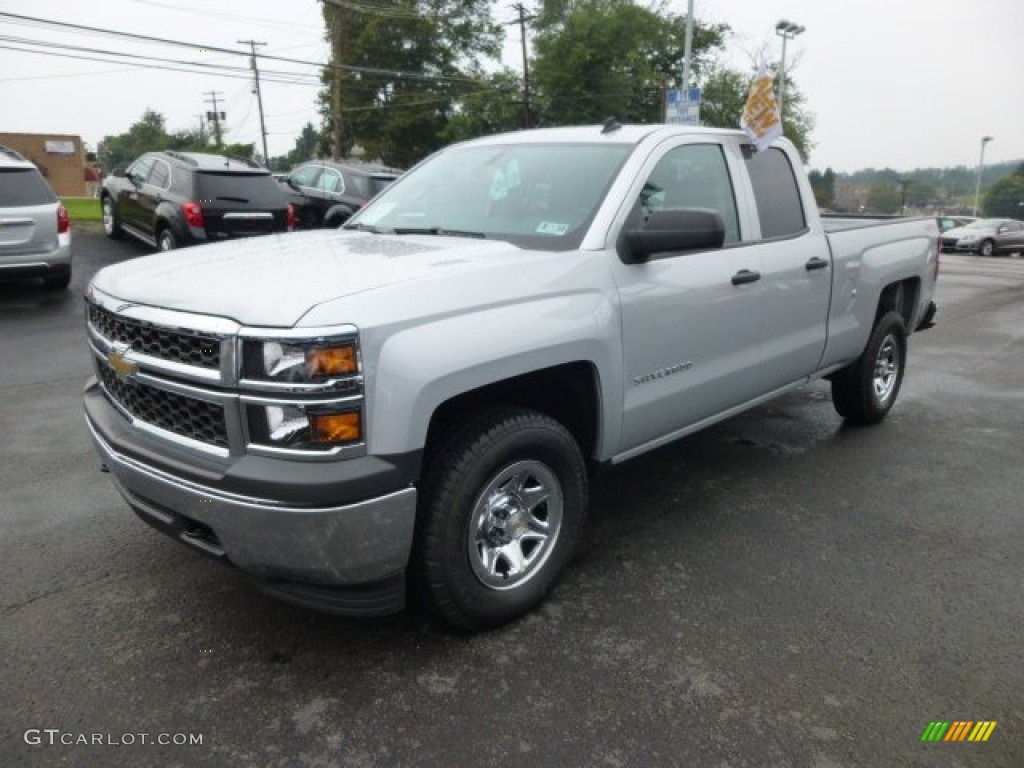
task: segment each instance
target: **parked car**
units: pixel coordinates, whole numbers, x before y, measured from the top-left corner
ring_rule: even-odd
[[[973,252],[985,257],[1001,253],[1024,251],[1024,222],[1012,219],[979,219],[966,225],[943,232],[941,238],[941,249],[947,252]]]
[[[965,226],[970,223],[977,220],[977,217],[967,216],[957,216],[943,215],[937,217],[937,222],[941,233],[952,229]]]
[[[624,462],[815,379],[830,379],[834,407],[849,423],[877,424],[895,404],[908,359],[907,336],[933,323],[938,231],[934,217],[865,221],[834,231],[821,219],[796,147],[785,139],[755,154],[741,131],[682,126],[609,125],[539,130],[486,137],[446,148],[404,175],[341,228],[198,249],[180,256],[173,291],[166,290],[166,259],[148,257],[106,267],[96,274],[86,294],[89,352],[95,373],[83,392],[86,421],[103,467],[138,516],[181,543],[243,570],[278,597],[340,613],[381,614],[402,608],[408,583],[437,615],[471,630],[507,622],[539,604],[571,561],[587,515],[588,475],[596,466]]]
[[[41,277],[45,286],[51,289],[65,289],[69,285],[72,273],[71,228],[68,214],[37,166],[12,149],[0,145],[0,278]]]
[[[115,170],[104,180],[101,196],[104,230],[109,237],[116,238],[125,232],[163,252],[185,246],[234,238],[289,231],[294,227],[294,211],[269,171],[247,160],[212,154],[171,151],[145,153],[125,170]]]
[[[296,208],[296,225],[301,228],[338,227],[376,195],[392,183],[403,172],[397,169],[370,164],[337,163],[332,161],[316,160],[296,166],[282,182],[289,201]]]

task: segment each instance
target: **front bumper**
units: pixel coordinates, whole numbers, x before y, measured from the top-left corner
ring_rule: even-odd
[[[86,392],[86,421],[93,443],[119,491],[137,514],[159,530],[206,554],[229,563],[263,582],[263,588],[284,599],[336,613],[370,615],[394,612],[404,605],[404,573],[411,548],[416,506],[416,489],[409,485],[376,496],[335,506],[305,505],[242,495],[164,469],[116,447],[130,426],[89,383]],[[327,476],[338,473],[338,464],[362,461],[354,459],[341,462],[323,462],[314,468]],[[282,497],[302,497],[300,488]],[[265,459],[288,465],[294,462]]]

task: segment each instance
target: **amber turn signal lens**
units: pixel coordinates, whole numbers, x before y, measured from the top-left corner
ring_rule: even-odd
[[[354,346],[346,345],[341,347],[319,348],[310,349],[306,351],[306,364],[308,376],[312,378],[353,374],[357,372],[356,356]]]
[[[315,443],[348,443],[360,441],[362,437],[360,413],[356,411],[342,413],[324,414],[308,414],[309,418],[311,441]]]

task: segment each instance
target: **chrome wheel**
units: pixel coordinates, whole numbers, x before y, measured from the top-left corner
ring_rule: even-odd
[[[561,485],[555,473],[543,463],[532,459],[515,463],[501,470],[487,485],[476,501],[470,519],[468,553],[473,572],[482,584],[496,590],[512,589],[525,583],[540,571],[554,548],[562,525],[564,501]]]
[[[160,251],[165,252],[170,251],[175,249],[177,244],[173,235],[170,230],[166,229],[160,232],[158,239],[158,247]]]
[[[875,395],[879,403],[885,403],[893,393],[898,379],[899,369],[899,343],[893,335],[889,334],[884,339],[881,345],[876,359],[873,380],[873,387]]]
[[[112,204],[109,198],[104,198],[102,205],[102,221],[105,234],[109,236],[113,235],[115,230],[115,224]]]

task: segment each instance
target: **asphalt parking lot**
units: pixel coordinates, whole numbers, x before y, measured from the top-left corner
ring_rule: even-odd
[[[263,596],[239,575],[164,538],[135,518],[100,471],[82,421],[79,394],[88,373],[81,293],[96,268],[148,252],[77,228],[75,277],[68,293],[50,293],[31,281],[0,284],[0,418],[4,435],[0,473],[0,766],[816,766],[1023,766],[1024,758],[1024,259],[944,255],[937,328],[911,338],[908,373],[893,414],[875,429],[845,429],[832,410],[826,385],[817,384],[599,476],[593,483],[591,524],[578,559],[545,607],[509,628],[475,636],[454,635],[415,610],[379,621],[348,620],[304,611]],[[997,721],[986,743],[921,743],[923,730],[933,721]]]

